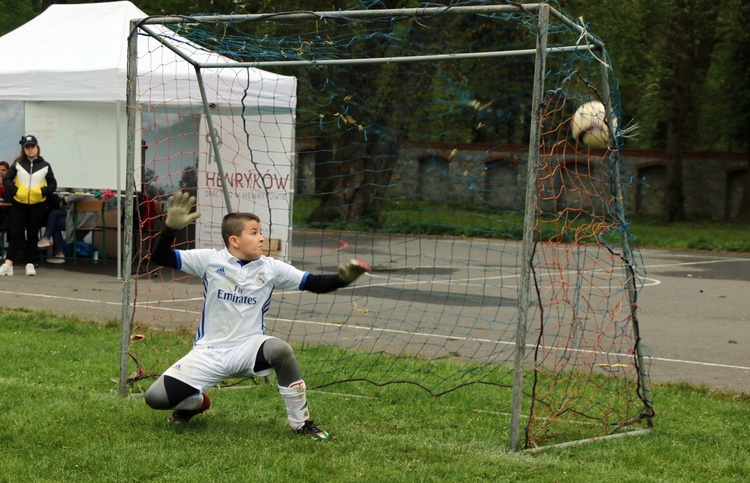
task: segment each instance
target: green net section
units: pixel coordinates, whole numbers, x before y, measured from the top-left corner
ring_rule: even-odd
[[[152,266],[146,253],[159,226],[164,199],[176,189],[194,190],[206,220],[217,220],[228,209],[219,188],[225,187],[232,210],[254,211],[262,218],[272,254],[312,273],[334,272],[339,262],[357,257],[373,265],[372,274],[333,294],[277,292],[265,319],[270,333],[295,345],[309,389],[362,380],[378,385],[402,382],[420,386],[432,395],[494,386],[495,411],[510,411],[522,265],[532,265],[531,300],[528,310],[524,412],[527,446],[606,434],[638,421],[645,410],[640,382],[647,371],[636,356],[638,340],[636,312],[629,298],[645,280],[622,208],[622,174],[618,145],[622,129],[609,117],[604,121],[613,134],[604,148],[592,148],[571,134],[571,116],[582,103],[601,100],[615,116],[618,111],[617,85],[604,52],[587,47],[591,41],[566,18],[552,15],[541,106],[531,105],[538,24],[535,9],[459,13],[448,7],[382,17],[302,12],[215,20],[199,16],[151,29],[177,48],[209,57],[204,73],[222,72],[215,81],[207,80],[205,106],[196,86],[186,95],[164,100],[152,94],[167,90],[174,73],[189,77],[192,68],[170,59],[162,43],[139,43],[139,137],[142,141],[141,212],[153,210],[140,232],[132,334],[143,335],[156,328],[187,329],[169,346],[150,344],[148,337],[134,337],[130,349],[134,361],[133,382],[161,372],[190,347],[190,333],[202,311],[201,281]],[[536,113],[541,114],[541,140],[535,175],[535,213],[525,213],[530,127]],[[198,227],[181,233],[179,248],[222,244],[208,229]],[[291,98],[280,92],[281,80],[256,75],[256,68],[219,65],[247,61],[296,83]],[[211,141],[204,109],[212,113],[221,144],[224,177],[212,168],[216,147]],[[533,260],[522,259],[524,220],[534,222]],[[227,87],[240,95],[226,98]]]

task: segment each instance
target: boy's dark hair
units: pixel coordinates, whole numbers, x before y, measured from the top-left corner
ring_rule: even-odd
[[[229,247],[229,238],[232,236],[239,236],[245,227],[245,223],[249,221],[255,221],[260,223],[260,219],[256,214],[245,212],[236,212],[228,214],[223,217],[221,232],[223,241],[225,246]]]
[[[6,161],[0,161],[0,166],[4,166],[8,169],[10,169],[10,164]]]

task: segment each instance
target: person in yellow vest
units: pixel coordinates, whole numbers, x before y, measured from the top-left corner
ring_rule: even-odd
[[[14,261],[25,263],[26,276],[36,276],[36,265],[38,265],[38,248],[39,234],[44,222],[46,211],[46,198],[57,190],[57,183],[51,165],[40,156],[40,148],[36,137],[32,135],[24,135],[19,142],[22,146],[20,154],[3,178],[3,185],[5,189],[4,199],[12,201],[9,211],[10,223],[8,237],[8,248],[5,262],[0,267],[0,276],[12,276]]]

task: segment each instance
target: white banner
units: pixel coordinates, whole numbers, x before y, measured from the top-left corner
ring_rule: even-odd
[[[224,179],[226,183],[232,212],[251,212],[259,216],[266,241],[265,246],[268,255],[284,260],[288,259],[291,234],[291,221],[294,186],[293,168],[295,151],[294,134],[294,120],[292,111],[283,112],[257,109],[253,112],[245,114],[212,112],[212,119],[217,138]],[[198,168],[198,209],[202,214],[196,225],[196,247],[222,248],[221,223],[223,216],[228,212],[222,190],[222,179],[209,134],[207,122],[204,117],[201,128]]]

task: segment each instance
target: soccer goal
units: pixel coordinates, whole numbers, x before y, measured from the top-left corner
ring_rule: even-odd
[[[120,393],[139,391],[188,348],[201,308],[201,281],[150,265],[147,251],[162,222],[166,198],[179,188],[195,194],[202,218],[178,237],[179,247],[221,247],[220,220],[227,211],[252,211],[261,217],[270,255],[313,273],[334,271],[339,262],[355,257],[372,264],[373,274],[334,294],[276,293],[266,320],[269,332],[295,345],[308,388],[405,383],[423,388],[426,398],[454,393],[493,390],[491,409],[506,420],[511,451],[604,436],[637,432],[651,427],[653,413],[648,378],[648,358],[639,333],[637,294],[646,276],[625,218],[629,192],[619,150],[623,139],[616,79],[604,44],[581,24],[545,3],[484,6],[432,6],[421,8],[150,18],[133,21],[129,46],[128,185],[125,230],[135,234],[126,244],[123,301]],[[605,106],[606,147],[595,147],[572,137],[570,119],[578,107],[593,100]],[[173,347],[149,343],[148,331],[167,328],[173,335]]]

